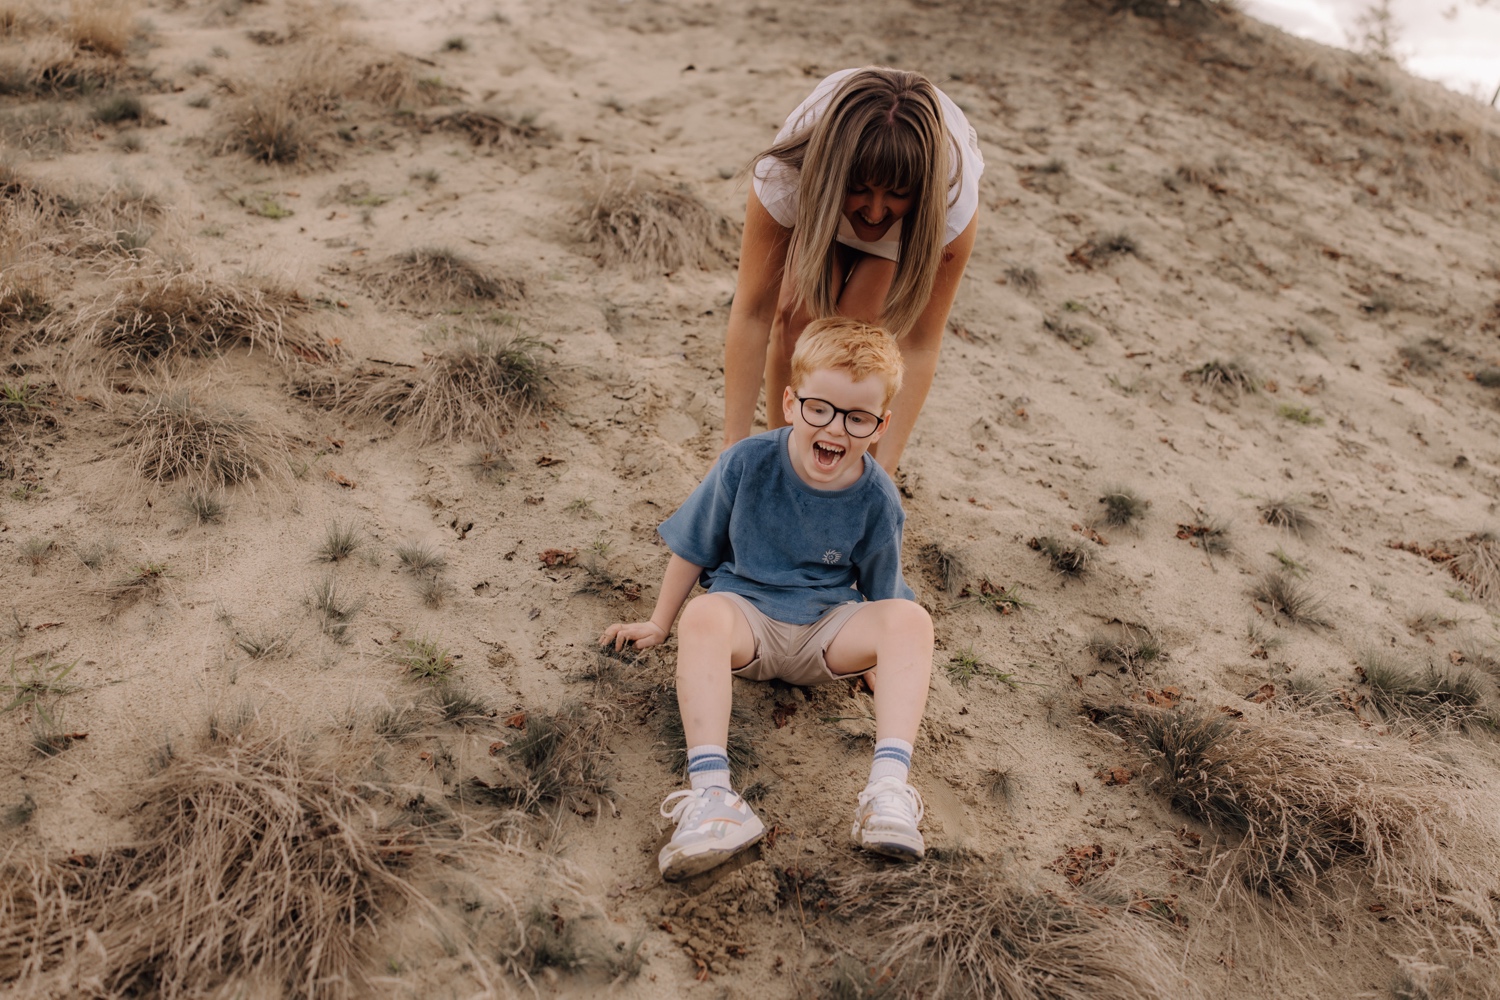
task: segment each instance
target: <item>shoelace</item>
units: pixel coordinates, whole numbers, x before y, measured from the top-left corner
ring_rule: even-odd
[[[873,803],[877,811],[889,804],[897,804],[898,810],[912,815],[911,823],[918,824],[925,814],[925,805],[919,792],[909,785],[891,780],[883,780],[867,788],[859,794],[858,800],[861,807]]]
[[[685,815],[690,819],[696,818],[692,814],[701,811],[708,806],[710,800],[706,791],[702,792],[692,789],[684,789],[670,794],[664,799],[660,808],[660,814],[666,818],[681,822]],[[669,810],[667,805],[674,800],[679,800]]]

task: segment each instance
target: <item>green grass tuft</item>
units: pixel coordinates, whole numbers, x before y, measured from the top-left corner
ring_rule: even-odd
[[[420,681],[441,681],[450,676],[457,666],[452,654],[432,640],[407,639],[402,642],[401,651],[394,654],[395,661],[403,667],[409,675]]]
[[[945,666],[945,670],[954,684],[967,689],[973,680],[977,678],[999,681],[1014,689],[1016,685],[1012,679],[1012,674],[1003,672],[980,661],[971,647],[967,647],[956,652]]]
[[[1313,413],[1309,407],[1289,404],[1281,404],[1277,409],[1277,415],[1282,418],[1304,426],[1317,426],[1324,424],[1324,418]]]

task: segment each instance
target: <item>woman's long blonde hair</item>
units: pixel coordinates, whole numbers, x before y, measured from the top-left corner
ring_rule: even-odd
[[[897,269],[883,309],[883,324],[899,337],[909,331],[928,302],[945,243],[950,178],[963,167],[954,138],[944,124],[936,88],[920,73],[873,66],[853,72],[836,88],[825,110],[811,127],[801,128],[760,155],[773,157],[799,171],[799,202],[785,276],[815,318],[835,315],[833,247],[849,185],[868,183],[914,192],[913,209],[903,218]]]

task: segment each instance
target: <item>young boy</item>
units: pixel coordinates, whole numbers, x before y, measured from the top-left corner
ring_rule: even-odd
[[[688,749],[690,788],[667,796],[661,814],[677,821],[675,833],[658,858],[663,877],[672,881],[707,871],[762,838],[764,825],[731,787],[726,748],[731,708],[732,676],[810,685],[880,670],[874,694],[878,738],[868,785],[858,798],[852,837],[870,851],[915,860],[924,854],[921,796],[905,781],[928,690],[933,644],[931,620],[901,576],[900,553],[904,513],[892,481],[868,452],[890,426],[888,405],[900,387],[904,367],[894,339],[882,329],[837,316],[810,324],[792,356],[790,384],[781,401],[789,426],[748,438],[725,450],[705,480],[658,531],[672,553],[653,615],[647,622],[612,624],[600,643],[644,649],[665,641],[688,594],[700,581],[709,592],[693,599],[682,613],[676,683]]]

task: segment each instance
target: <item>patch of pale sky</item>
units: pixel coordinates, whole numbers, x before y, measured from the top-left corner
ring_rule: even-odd
[[[1469,0],[1392,0],[1391,11],[1400,29],[1397,47],[1406,67],[1415,74],[1441,82],[1450,88],[1488,100],[1500,83],[1500,2],[1478,7]],[[1241,6],[1251,15],[1299,36],[1330,45],[1348,47],[1356,28],[1356,19],[1372,5],[1372,0],[1242,0]]]

